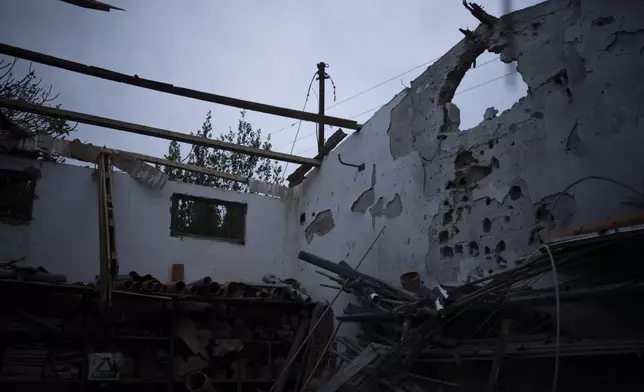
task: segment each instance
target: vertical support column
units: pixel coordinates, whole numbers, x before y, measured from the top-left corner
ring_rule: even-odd
[[[115,241],[115,226],[113,200],[112,160],[110,155],[106,153],[100,153],[97,161],[98,175],[99,220],[100,258],[100,294],[102,306],[102,310],[108,315],[111,308],[112,300],[112,294],[115,278],[118,273],[118,264]]]
[[[325,108],[325,95],[326,65],[323,61],[317,64],[318,71],[319,91],[319,114],[324,116]],[[318,125],[318,154],[321,159],[324,155],[324,144],[325,140],[324,133],[324,128],[325,124],[321,121]]]

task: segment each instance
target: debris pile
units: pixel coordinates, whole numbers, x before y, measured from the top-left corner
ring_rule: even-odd
[[[505,388],[518,381],[503,377],[503,369],[530,359],[530,366],[550,375],[550,382],[558,383],[559,361],[585,361],[586,371],[597,366],[597,372],[606,366],[605,358],[621,358],[635,362],[644,345],[644,336],[640,332],[643,323],[636,317],[638,304],[644,297],[644,268],[625,260],[635,256],[644,235],[644,226],[633,226],[595,233],[553,239],[517,263],[516,267],[453,287],[441,286],[431,291],[423,288],[416,273],[404,274],[400,279],[406,290],[353,270],[345,263],[334,263],[304,252],[300,252],[300,258],[333,273],[319,272],[339,284],[338,288],[355,295],[359,302],[348,306],[338,321],[359,323],[361,331],[355,339],[336,337],[334,355],[340,360],[341,368],[318,391],[331,392],[348,387],[364,390],[420,391],[456,387],[495,389],[502,381]],[[603,321],[614,317],[634,323],[629,333],[615,333],[611,324]],[[579,316],[597,321],[562,327],[562,319],[575,321]],[[620,268],[609,268],[616,257],[625,259]],[[583,376],[566,367],[568,377]],[[632,376],[627,376],[622,382],[631,382]],[[590,307],[594,312],[579,313]]]

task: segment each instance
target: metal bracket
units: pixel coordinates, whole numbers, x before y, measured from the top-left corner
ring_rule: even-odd
[[[365,167],[365,163],[357,164],[353,164],[342,161],[341,156],[342,155],[338,154],[338,158],[339,162],[343,165],[357,168],[359,172],[364,170],[366,166]]]

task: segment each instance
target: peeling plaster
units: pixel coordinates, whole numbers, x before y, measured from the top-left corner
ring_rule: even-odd
[[[306,239],[309,244],[311,243],[315,235],[323,236],[329,233],[335,226],[333,215],[331,210],[324,210],[316,215],[314,220],[309,224],[305,230]]]
[[[354,212],[365,213],[369,207],[373,205],[375,200],[375,189],[374,189],[376,182],[376,166],[374,163],[373,165],[371,181],[371,187],[362,193],[354,202],[351,207],[351,211]]]

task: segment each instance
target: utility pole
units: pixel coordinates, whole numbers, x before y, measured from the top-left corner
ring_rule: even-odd
[[[327,66],[325,62],[321,62],[317,64],[318,71],[317,75],[319,83],[319,114],[324,116],[325,108],[325,81],[327,77],[325,70]],[[318,154],[321,159],[324,155],[324,141],[325,143],[324,130],[325,124],[322,122],[318,122]]]

